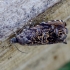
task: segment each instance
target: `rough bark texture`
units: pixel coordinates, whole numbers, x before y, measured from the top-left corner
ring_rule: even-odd
[[[1,0],[0,3],[0,40],[2,40],[2,41],[8,38],[11,33],[14,33],[11,31],[15,31],[14,32],[18,29],[23,27],[21,26],[24,26],[28,21],[29,20],[32,18],[36,17],[37,15],[41,13],[49,7],[53,5],[59,1],[61,0],[16,0],[18,1],[14,0],[10,1],[11,0]]]

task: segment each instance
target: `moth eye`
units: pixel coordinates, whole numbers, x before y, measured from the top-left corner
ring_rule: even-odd
[[[16,37],[13,37],[10,41],[11,43],[15,43],[18,42]]]

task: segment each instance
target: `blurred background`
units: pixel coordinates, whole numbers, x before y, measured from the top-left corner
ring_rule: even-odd
[[[70,30],[69,32],[70,26],[70,0],[34,0],[36,1],[32,0],[11,0],[13,1],[9,0],[0,0],[0,69],[3,70],[70,70]],[[21,45],[17,43],[15,44],[10,44],[10,39],[15,36],[14,33],[14,32],[18,33],[20,30],[21,32],[24,27],[24,26],[29,25],[39,24],[40,23],[44,21],[48,21],[51,20],[64,20],[67,24],[68,31],[67,40],[67,44],[60,43],[48,45],[47,44],[45,45],[32,45],[34,46]],[[22,51],[26,53],[22,53],[17,50],[15,46],[16,46]]]

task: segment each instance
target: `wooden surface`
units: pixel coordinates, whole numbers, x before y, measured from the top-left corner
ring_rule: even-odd
[[[45,45],[39,45],[29,46],[25,46],[17,44],[14,44],[10,45],[8,41],[9,40],[7,40],[0,45],[1,46],[0,49],[0,69],[3,70],[53,70],[57,69],[64,64],[69,61],[70,61],[70,31],[67,32],[69,32],[68,35],[67,40],[68,44],[58,43],[59,44]],[[62,0],[61,2],[55,5],[47,10],[43,13],[39,15],[39,16],[32,20],[35,22],[38,22],[50,20],[55,19],[61,19],[65,21],[66,21],[68,30],[70,29],[70,0]],[[26,53],[22,53],[18,51],[15,47],[16,46],[21,50],[25,52]]]

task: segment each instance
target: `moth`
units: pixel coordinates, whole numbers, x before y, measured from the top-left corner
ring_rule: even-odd
[[[66,22],[65,22],[62,20],[53,20],[46,22],[42,22],[39,24],[29,28],[23,29],[23,31],[19,34],[14,37],[9,41],[12,43],[18,43],[22,45],[28,44],[27,45],[41,44],[51,44],[64,42],[62,43],[67,44],[66,40],[68,32],[68,29],[65,27],[67,26]]]

